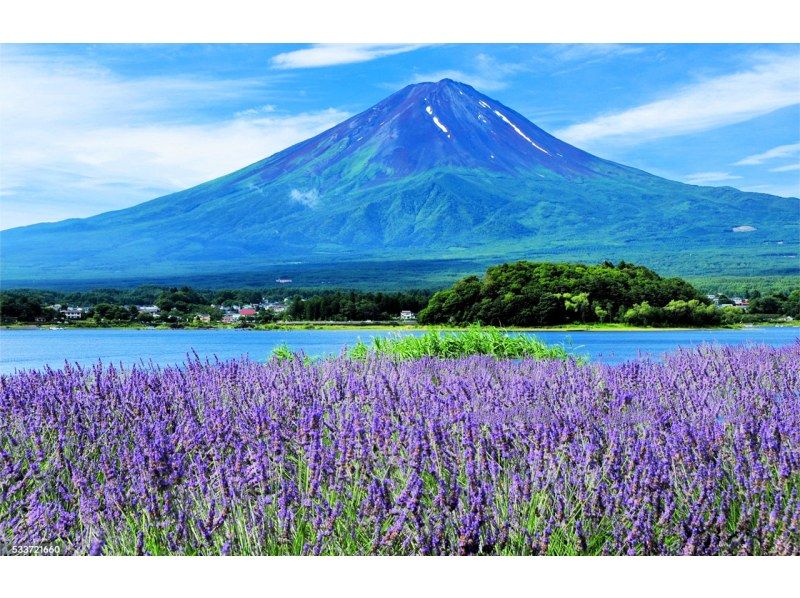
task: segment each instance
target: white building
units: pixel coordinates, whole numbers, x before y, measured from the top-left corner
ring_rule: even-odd
[[[412,312],[408,310],[402,310],[400,314],[400,320],[408,321],[409,320],[415,320],[416,318],[415,314]]]
[[[159,314],[160,310],[157,306],[137,306],[138,313],[147,313],[153,315]]]
[[[83,317],[84,313],[82,308],[72,307],[67,307],[63,312],[66,318],[72,320],[77,320]]]

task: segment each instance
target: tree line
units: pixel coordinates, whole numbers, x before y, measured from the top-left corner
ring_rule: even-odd
[[[53,322],[63,320],[63,315],[48,307],[55,304],[87,308],[86,317],[99,324],[107,322],[172,323],[186,322],[201,314],[209,316],[210,322],[222,319],[226,309],[234,306],[257,305],[265,301],[286,301],[286,309],[281,313],[262,308],[250,320],[256,323],[268,323],[279,319],[295,321],[377,321],[397,318],[402,309],[417,313],[419,323],[463,325],[477,323],[500,326],[547,326],[572,323],[622,323],[640,326],[708,326],[762,320],[777,316],[800,318],[800,288],[763,295],[756,290],[750,292],[749,309],[719,308],[687,281],[677,278],[664,278],[646,267],[624,262],[593,265],[545,263],[522,261],[490,267],[483,277],[468,276],[449,288],[435,293],[425,290],[390,292],[371,292],[339,290],[292,290],[285,288],[246,289],[196,289],[189,287],[144,286],[130,289],[96,289],[78,292],[69,292],[20,289],[0,292],[0,322]],[[159,318],[137,311],[136,305],[155,305],[162,311]],[[719,303],[724,304],[728,299],[720,295]]]
[[[250,320],[256,323],[267,323],[279,320],[326,320],[337,321],[368,320],[388,320],[397,318],[402,310],[418,311],[426,305],[433,292],[425,290],[416,290],[396,292],[376,292],[316,290],[290,292],[286,289],[244,289],[202,290],[189,287],[143,287],[135,289],[102,289],[83,292],[64,292],[21,289],[0,292],[0,321],[7,323],[57,322],[64,319],[64,315],[48,306],[56,305],[86,308],[85,317],[96,322],[145,323],[161,322],[172,323],[187,321],[196,315],[207,314],[212,322],[222,319],[226,308],[248,305],[261,306]],[[286,311],[279,313],[263,308],[263,301],[286,303]],[[148,313],[140,313],[136,305],[155,305],[161,311],[158,319]]]
[[[430,291],[414,290],[410,291],[385,293],[381,292],[325,291],[310,297],[304,298],[298,295],[293,298],[286,313],[289,320],[325,321],[388,320],[397,318],[402,310],[408,310],[416,313],[426,306],[432,294]]]

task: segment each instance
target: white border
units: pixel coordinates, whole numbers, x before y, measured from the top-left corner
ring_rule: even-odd
[[[347,557],[23,557],[0,558],[4,594],[10,596],[142,596],[152,592],[156,596],[214,596],[218,597],[289,596],[397,598],[437,597],[588,596],[598,598],[608,595],[618,598],[634,597],[719,596],[731,597],[783,595],[796,581],[797,557]]]
[[[402,42],[718,42],[799,42],[800,36],[796,11],[787,0],[568,0],[452,0],[448,2],[428,0],[192,0],[6,0],[0,8],[0,41],[9,42],[320,42],[379,43]]]
[[[465,0],[450,3],[416,0],[350,0],[274,2],[237,0],[180,2],[161,0],[123,2],[116,0],[8,0],[0,7],[0,42],[14,42],[424,42],[799,42],[800,28],[788,3],[779,0],[733,1],[564,0],[558,5],[551,1]],[[144,591],[160,596],[306,596],[378,596],[382,597],[559,595],[600,597],[725,595],[730,596],[777,595],[796,581],[797,558],[375,558],[88,558],[0,557],[4,596],[141,596]]]

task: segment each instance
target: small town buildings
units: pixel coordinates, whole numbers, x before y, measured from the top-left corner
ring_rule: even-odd
[[[251,317],[256,315],[256,310],[253,308],[246,307],[239,310],[239,316],[244,317]]]
[[[83,308],[75,307],[67,307],[63,312],[67,320],[77,320],[82,318],[84,314]]]
[[[279,284],[287,284],[292,283],[292,278],[282,277],[280,278],[275,279],[275,282]]]
[[[749,300],[745,298],[735,297],[730,297],[733,303],[732,307],[743,310],[749,308]]]
[[[197,320],[204,323],[210,323],[212,317],[208,314],[197,314],[196,317]]]
[[[416,319],[416,317],[414,313],[408,310],[402,310],[400,314],[400,320],[407,321]]]
[[[159,314],[160,310],[158,307],[153,305],[154,306],[136,306],[139,313],[145,313],[153,315]]]

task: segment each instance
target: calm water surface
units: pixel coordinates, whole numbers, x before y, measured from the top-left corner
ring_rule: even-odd
[[[419,335],[423,332],[401,332],[374,330],[351,330],[343,331],[319,330],[271,331],[231,330],[192,330],[70,329],[60,330],[39,329],[35,330],[0,330],[0,373],[11,373],[16,370],[39,369],[46,365],[56,368],[63,366],[65,360],[87,364],[98,362],[130,365],[149,362],[163,366],[183,363],[193,350],[202,358],[229,359],[246,355],[255,360],[265,360],[276,346],[285,344],[297,351],[301,350],[311,356],[337,354],[346,346],[352,346],[360,339],[368,342],[372,337],[390,334]],[[532,333],[546,342],[564,344],[572,353],[589,356],[594,362],[617,363],[641,356],[657,357],[676,348],[691,346],[706,342],[730,345],[761,344],[784,346],[800,341],[800,328],[756,327],[738,330],[645,331],[540,332]]]

